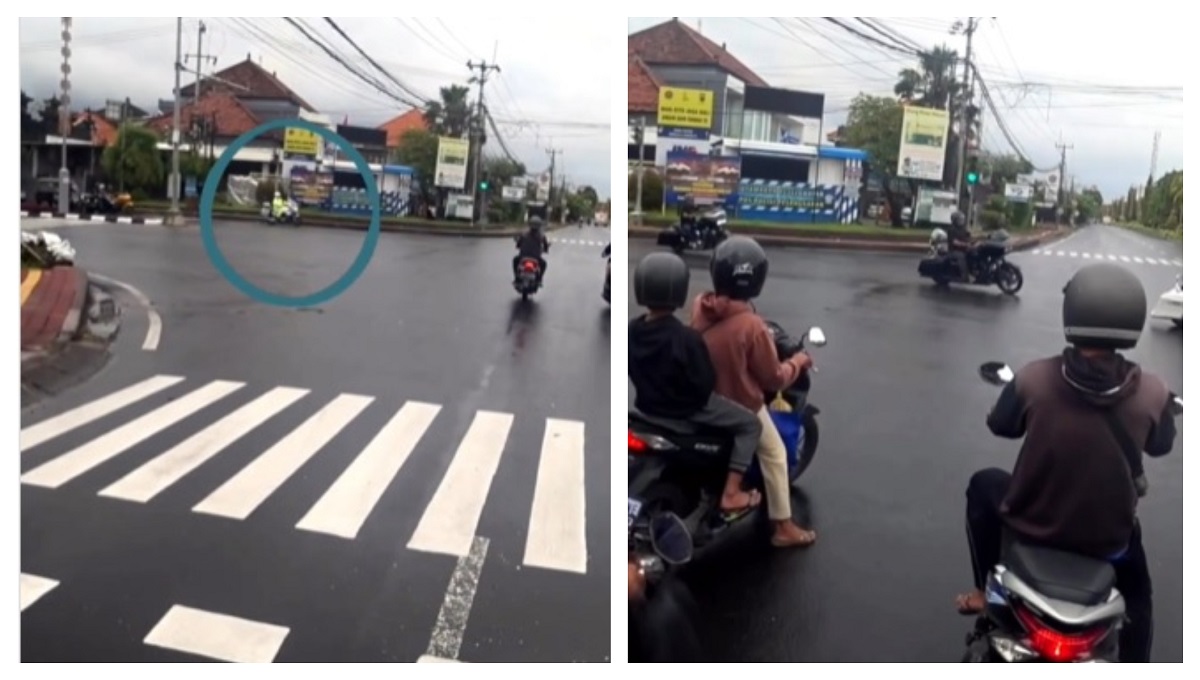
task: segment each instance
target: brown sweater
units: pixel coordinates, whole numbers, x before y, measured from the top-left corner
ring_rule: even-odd
[[[797,360],[780,362],[769,329],[747,302],[734,300],[708,292],[697,297],[692,307],[691,326],[702,334],[716,371],[715,393],[756,412],[764,406],[764,392],[779,391],[799,378],[800,370]]]

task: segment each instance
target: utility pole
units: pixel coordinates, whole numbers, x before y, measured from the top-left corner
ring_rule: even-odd
[[[973,99],[972,84],[970,79],[972,59],[973,37],[978,25],[975,17],[969,17],[964,30],[966,41],[965,57],[963,63],[963,88],[966,98],[959,104],[958,119],[959,130],[957,155],[958,163],[955,186],[957,200],[962,206],[962,187],[967,169],[967,141],[969,121],[968,113],[969,105]]]
[[[477,102],[475,121],[472,130],[474,157],[472,177],[473,185],[473,200],[481,226],[487,224],[486,201],[486,195],[480,193],[482,151],[485,127],[484,87],[488,79],[489,72],[501,72],[500,66],[482,61],[477,64],[472,61],[467,61],[467,67],[473,72],[478,71],[480,75],[471,77],[469,82],[478,84],[479,88]]]
[[[545,150],[551,159],[550,168],[549,172],[550,178],[550,185],[547,199],[548,217],[552,217],[552,209],[554,196],[555,182],[556,157],[563,152],[559,149],[549,148]]]
[[[640,116],[634,120],[634,130],[635,140],[638,150],[638,155],[636,169],[636,191],[634,219],[636,226],[641,226],[642,222],[642,207],[644,172],[644,160],[645,116]]]
[[[70,95],[71,83],[70,79],[71,69],[69,62],[71,54],[70,50],[72,18],[61,18],[63,45],[61,52],[63,59],[60,71],[62,76],[60,103],[58,114],[59,131],[61,140],[61,162],[59,174],[58,199],[59,211],[63,215],[69,212],[71,183],[68,162],[68,148],[67,139],[71,131],[70,116]]]
[[[119,135],[120,149],[120,159],[118,168],[119,186],[118,192],[123,194],[125,189],[125,158],[127,139],[127,121],[129,114],[129,109],[131,104],[129,96],[125,98],[121,108],[121,121]]]
[[[1149,177],[1147,186],[1152,187],[1154,182],[1157,169],[1157,165],[1161,138],[1161,131],[1156,131],[1154,134],[1152,151]]]
[[[193,96],[193,107],[197,104],[199,99],[202,77],[205,62],[215,65],[217,61],[217,57],[213,55],[205,56],[202,49],[203,38],[207,30],[206,25],[201,21],[198,28],[197,49],[197,53],[184,55],[184,64],[190,63],[193,57],[196,59],[197,65]]]
[[[1073,145],[1068,145],[1060,142],[1056,144],[1056,148],[1060,151],[1060,157],[1058,191],[1056,198],[1060,214],[1065,213],[1064,206],[1064,191],[1065,177],[1066,157],[1067,151],[1073,149]]]
[[[182,61],[183,43],[183,20],[180,16],[177,20],[176,37],[176,48],[174,68],[174,87],[173,122],[171,142],[172,146],[171,169],[169,184],[169,191],[171,201],[166,223],[175,226],[179,226],[181,213],[180,206],[180,158],[179,147],[181,135],[180,131],[181,121],[180,113],[181,101],[181,78],[183,67]]]

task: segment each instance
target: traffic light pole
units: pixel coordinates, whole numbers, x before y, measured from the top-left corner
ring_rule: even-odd
[[[970,79],[973,38],[977,26],[975,17],[969,17],[965,28],[966,44],[965,57],[963,63],[963,80],[962,85],[965,96],[964,100],[960,103],[958,114],[959,131],[957,149],[957,157],[959,165],[956,174],[955,188],[957,201],[961,204],[963,196],[963,183],[967,168],[967,141],[969,120],[968,111],[973,98]],[[969,203],[968,210],[963,212],[969,212]]]

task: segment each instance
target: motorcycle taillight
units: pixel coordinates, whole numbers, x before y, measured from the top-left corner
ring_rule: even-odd
[[[536,264],[532,261],[525,261],[522,268],[526,271],[531,272],[536,270]]]
[[[636,435],[633,431],[629,431],[628,436],[628,449],[630,453],[640,454],[645,452],[650,447],[647,443]]]
[[[1047,661],[1067,663],[1076,661],[1092,650],[1108,633],[1109,627],[1104,625],[1073,633],[1064,633],[1050,627],[1024,605],[1014,602],[1014,611],[1028,634],[1030,648]]]

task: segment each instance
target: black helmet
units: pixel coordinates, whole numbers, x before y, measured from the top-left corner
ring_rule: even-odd
[[[678,211],[682,215],[690,215],[695,213],[696,207],[694,200],[691,196],[686,196],[680,200]]]
[[[765,252],[759,244],[751,238],[742,236],[733,236],[721,242],[714,250],[710,266],[710,273],[715,292],[720,295],[739,300],[751,300],[760,294],[765,283],[768,272],[768,262]]]
[[[544,219],[540,216],[536,214],[529,218],[528,223],[531,229],[535,231],[541,230],[544,224]]]
[[[955,210],[951,216],[951,222],[952,226],[959,227],[966,225],[966,219],[965,215],[961,211]]]
[[[1146,293],[1139,279],[1126,269],[1109,263],[1087,265],[1077,271],[1064,288],[1062,316],[1066,340],[1073,345],[1104,349],[1127,349],[1135,347],[1139,340],[1145,323],[1147,312]]]
[[[676,309],[682,307],[687,301],[690,272],[684,260],[675,254],[667,252],[654,252],[645,256],[634,268],[633,283],[637,305],[652,309]]]

